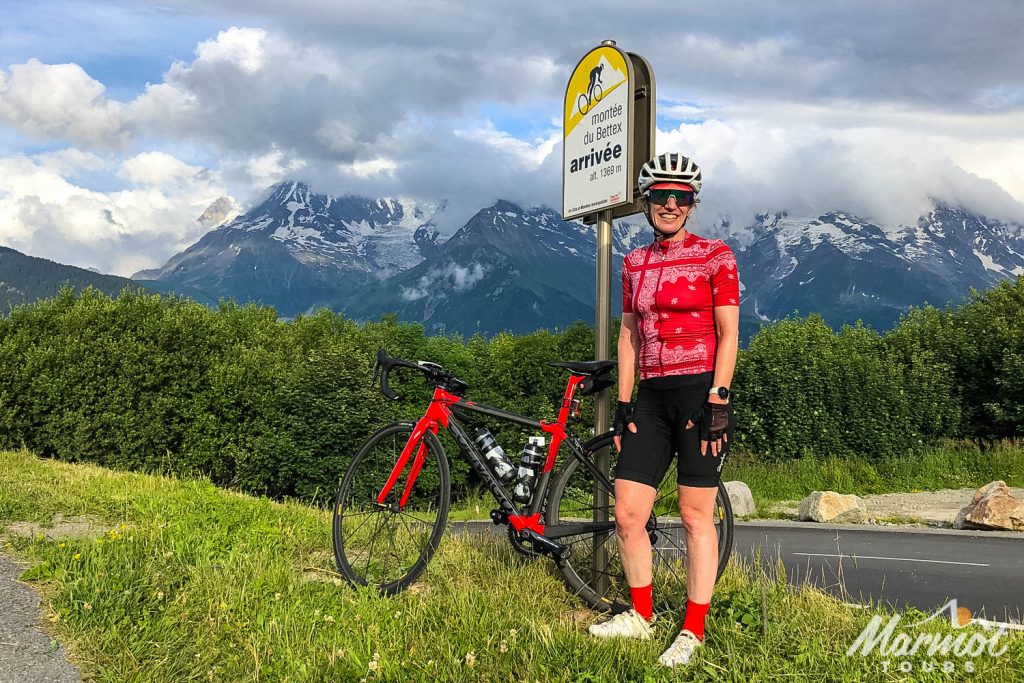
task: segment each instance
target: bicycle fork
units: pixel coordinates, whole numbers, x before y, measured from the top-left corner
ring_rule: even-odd
[[[403,491],[397,504],[396,512],[404,509],[427,455],[427,445],[422,441],[427,431],[431,431],[436,437],[438,430],[438,423],[433,420],[425,417],[418,421],[376,500],[378,505],[385,506],[385,501],[400,477],[415,449],[416,453],[407,477]]]

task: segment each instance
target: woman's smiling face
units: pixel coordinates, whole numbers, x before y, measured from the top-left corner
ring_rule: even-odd
[[[686,221],[688,215],[692,209],[692,205],[686,206],[678,206],[674,197],[669,199],[667,203],[663,205],[651,205],[651,214],[658,231],[670,237],[676,235],[682,228]]]

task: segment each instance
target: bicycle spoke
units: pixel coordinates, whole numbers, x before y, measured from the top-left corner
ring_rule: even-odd
[[[362,520],[356,528],[356,529],[351,532],[350,537],[356,537],[358,532],[366,523],[368,521],[374,517],[367,517]],[[342,524],[344,524],[344,520],[342,520]],[[374,512],[379,512],[378,510]]]
[[[381,519],[379,516],[377,522],[374,526],[374,529],[367,554],[367,561],[363,572],[363,576],[369,578],[369,568],[372,560],[373,552],[376,542],[377,536],[381,525],[380,521]]]

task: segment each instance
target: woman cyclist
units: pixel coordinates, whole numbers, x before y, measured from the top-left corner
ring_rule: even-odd
[[[616,447],[619,451],[615,482],[615,514],[619,551],[632,598],[633,608],[589,629],[597,637],[650,638],[653,631],[652,548],[645,525],[651,514],[659,485],[672,460],[676,458],[679,507],[686,536],[687,601],[681,633],[658,660],[665,666],[685,665],[704,638],[704,624],[717,574],[718,553],[713,514],[720,474],[734,425],[729,395],[738,349],[739,283],[735,257],[725,242],[703,238],[688,231],[686,225],[701,188],[701,171],[695,163],[681,154],[662,154],[645,163],[639,174],[639,187],[645,199],[645,215],[654,229],[654,242],[634,250],[625,257],[622,270],[623,314],[618,346],[618,401],[614,422]],[[640,379],[636,402],[631,399],[637,371]]]

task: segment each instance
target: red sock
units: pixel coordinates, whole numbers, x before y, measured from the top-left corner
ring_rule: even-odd
[[[702,604],[696,603],[688,599],[686,605],[684,620],[682,629],[687,630],[694,634],[702,642],[704,638],[705,619],[708,612],[710,603],[706,604]]]
[[[653,584],[642,587],[630,587],[631,597],[633,605],[633,609],[645,619],[650,621],[653,615]]]

